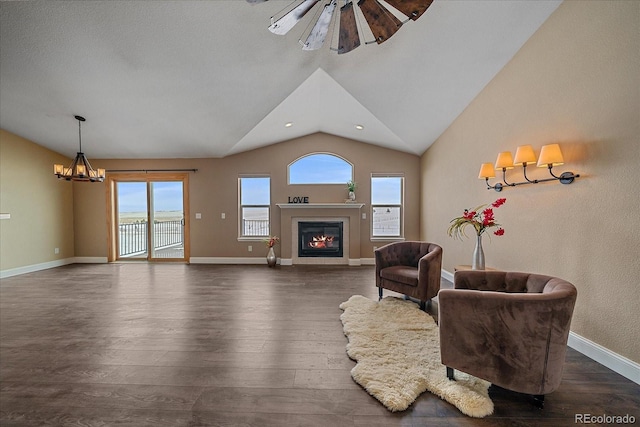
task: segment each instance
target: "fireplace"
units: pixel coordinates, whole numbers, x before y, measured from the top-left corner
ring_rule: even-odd
[[[326,222],[315,221],[311,222],[298,221],[298,257],[314,257],[337,258],[343,257],[343,222],[336,221]]]

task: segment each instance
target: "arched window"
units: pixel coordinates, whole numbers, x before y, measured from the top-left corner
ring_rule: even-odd
[[[288,184],[343,184],[353,179],[353,165],[344,159],[335,155],[327,153],[314,153],[302,157],[291,163],[288,168]]]

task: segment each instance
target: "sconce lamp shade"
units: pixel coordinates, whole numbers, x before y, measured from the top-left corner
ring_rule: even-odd
[[[559,144],[550,144],[548,145],[544,145],[541,149],[540,156],[537,163],[537,167],[559,166],[564,164],[563,156]]]
[[[511,152],[507,151],[499,153],[495,164],[495,168],[498,169],[513,169],[514,166],[513,159]]]
[[[492,163],[483,163],[481,166],[478,178],[480,179],[484,179],[491,178],[495,177],[495,171],[494,167]]]
[[[532,145],[524,145],[522,146],[518,146],[516,152],[514,160],[514,165],[517,166],[529,164],[536,163],[536,157]]]

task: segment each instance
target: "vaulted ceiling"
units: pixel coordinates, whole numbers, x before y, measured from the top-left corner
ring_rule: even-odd
[[[369,43],[341,56],[329,48],[337,43],[329,38],[320,51],[303,51],[298,40],[315,15],[311,12],[284,37],[267,32],[271,17],[289,5],[292,0],[274,0],[254,4],[239,0],[208,1],[62,1],[0,2],[0,127],[70,157],[78,150],[77,114],[87,118],[82,128],[83,149],[90,158],[170,158],[221,157],[316,132],[323,132],[416,154],[423,153],[492,79],[559,5],[561,1],[435,1],[420,19],[408,22],[391,38],[379,45]]]

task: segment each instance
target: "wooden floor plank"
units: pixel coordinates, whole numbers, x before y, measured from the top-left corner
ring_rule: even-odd
[[[66,266],[4,279],[0,282],[0,426],[72,425],[175,426],[428,426],[573,426],[575,413],[634,415],[639,421],[640,386],[569,348],[561,387],[546,398],[544,411],[531,406],[528,396],[499,389],[490,390],[496,413],[484,419],[471,419],[429,392],[420,396],[409,409],[400,413],[391,413],[352,380],[349,374],[355,363],[346,356],[339,304],[355,294],[377,299],[373,267],[300,266],[286,267],[125,263]],[[437,318],[437,301],[427,310]]]

